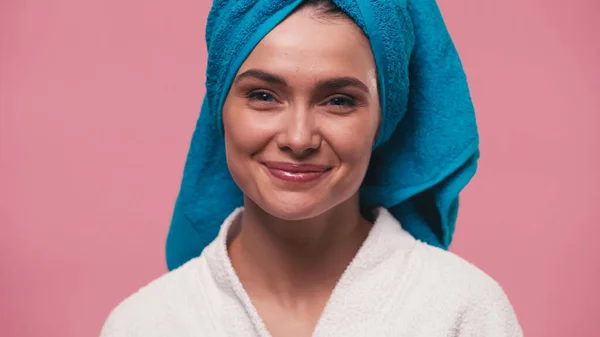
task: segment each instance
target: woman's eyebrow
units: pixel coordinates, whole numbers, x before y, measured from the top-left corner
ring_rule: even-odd
[[[331,90],[342,89],[348,87],[354,87],[367,93],[369,93],[369,87],[355,77],[337,77],[335,78],[331,78],[318,81],[316,85],[316,90],[322,90],[327,89]],[[245,78],[253,78],[276,85],[283,86],[288,86],[287,82],[283,77],[258,69],[249,69],[236,77],[235,82],[237,82]]]
[[[267,72],[262,70],[256,69],[249,69],[236,77],[235,82],[239,81],[245,78],[253,78],[267,82],[276,85],[283,86],[287,86],[287,83],[283,77],[273,74]]]
[[[316,90],[320,90],[327,89],[331,90],[342,89],[348,87],[354,87],[367,93],[369,93],[369,88],[361,81],[356,78],[352,77],[339,77],[337,78],[332,78],[324,80],[317,82]]]

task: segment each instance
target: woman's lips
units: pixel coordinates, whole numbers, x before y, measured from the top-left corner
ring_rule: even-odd
[[[321,177],[330,171],[330,167],[322,165],[312,164],[299,164],[280,162],[265,162],[264,164],[271,175],[283,181],[297,183],[306,183],[314,181]]]

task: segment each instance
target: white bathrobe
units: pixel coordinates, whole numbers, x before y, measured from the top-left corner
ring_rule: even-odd
[[[485,273],[452,253],[428,245],[414,239],[387,210],[380,208],[375,222],[365,242],[338,282],[314,331],[313,337],[391,336],[422,337],[453,336],[494,337],[523,336],[513,309],[501,287]],[[150,283],[118,305],[109,316],[101,332],[101,337],[255,337],[271,337],[234,271],[227,252],[227,238],[231,225],[243,209],[237,209],[224,223],[217,238],[196,258]]]

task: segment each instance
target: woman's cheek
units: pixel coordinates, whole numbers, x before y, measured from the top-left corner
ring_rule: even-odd
[[[324,128],[323,131],[328,133],[326,137],[331,143],[330,145],[339,156],[342,162],[355,163],[359,163],[368,159],[372,150],[373,140],[374,136],[373,127],[370,122],[360,118],[349,118],[346,120],[328,123],[327,132]]]
[[[240,109],[230,115],[231,119],[227,123],[229,128],[228,137],[232,147],[234,147],[239,151],[246,152],[247,154],[251,154],[260,150],[269,138],[269,134],[273,132],[272,121],[264,116],[260,116],[256,111],[252,111],[245,109]]]

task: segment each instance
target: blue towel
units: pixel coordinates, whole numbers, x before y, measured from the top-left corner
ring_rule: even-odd
[[[465,75],[459,57],[435,0],[333,0],[336,4],[353,19],[369,38],[377,66],[382,115],[382,122],[368,171],[360,190],[361,206],[366,208],[385,206],[415,238],[446,250],[452,240],[458,209],[458,195],[475,173],[479,154],[476,120]],[[262,38],[301,4],[302,0],[215,0],[207,21],[206,36],[208,59],[205,96],[190,147],[166,245],[167,266],[171,271],[197,255],[215,238],[224,219],[236,208],[243,204],[243,195],[230,176],[226,162],[221,113],[225,98],[236,74],[245,59]]]

